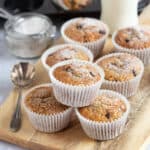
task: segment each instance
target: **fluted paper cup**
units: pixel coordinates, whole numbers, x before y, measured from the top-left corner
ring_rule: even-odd
[[[47,115],[41,114],[37,114],[39,113],[34,112],[27,107],[25,103],[26,96],[35,89],[39,87],[52,87],[52,84],[41,84],[41,85],[33,87],[33,88],[28,91],[27,92],[24,96],[23,101],[23,107],[25,111],[26,112],[29,119],[29,120],[35,129],[40,131],[42,132],[51,133],[59,131],[65,128],[69,124],[72,112],[72,108],[69,108],[65,110],[62,112],[54,114]]]
[[[102,87],[104,89],[106,89],[113,90],[122,94],[126,96],[127,97],[133,96],[136,93],[140,83],[141,79],[143,75],[144,70],[144,66],[141,60],[137,58],[138,59],[141,66],[141,70],[139,74],[135,77],[134,78],[127,81],[111,81],[104,79],[104,81]],[[125,53],[112,53],[114,54],[109,54],[102,57],[96,61],[96,64],[98,64],[98,63],[106,58],[108,58],[114,56],[122,55]]]
[[[72,47],[81,51],[85,53],[88,57],[90,62],[93,62],[93,55],[89,49],[85,47],[80,45],[70,44],[59,44],[61,45],[54,46],[50,48],[44,52],[41,58],[42,63],[45,69],[48,71],[50,70],[51,66],[49,66],[46,62],[48,56],[53,53],[68,46],[71,47]]]
[[[98,95],[105,94],[112,96],[118,97],[120,99],[125,103],[126,107],[126,111],[120,118],[115,120],[111,122],[103,122],[93,121],[86,118],[82,115],[80,113],[77,107],[75,111],[78,118],[84,131],[88,137],[89,137],[96,140],[109,140],[114,138],[118,136],[122,133],[126,123],[128,115],[130,111],[130,105],[127,99],[122,95],[116,92],[108,90],[100,90],[98,94]]]
[[[118,32],[117,30],[116,33],[115,31],[112,37],[112,42],[115,48],[115,51],[118,52],[122,52],[131,54],[136,56],[141,59],[144,64],[146,65],[150,64],[150,47],[141,49],[134,49],[122,47],[121,45],[117,44],[117,42],[115,40],[116,36]],[[150,32],[150,27],[144,26],[142,27],[144,28],[148,28]]]
[[[100,54],[104,46],[106,40],[109,34],[109,30],[106,24],[105,24],[101,21],[93,18],[89,18],[87,19],[91,19],[91,21],[93,21],[97,24],[101,24],[104,29],[106,33],[104,36],[97,40],[92,42],[83,42],[85,43],[79,42],[69,38],[65,33],[65,31],[69,25],[70,26],[73,22],[74,23],[80,19],[82,18],[74,18],[76,19],[72,19],[63,24],[61,28],[61,34],[63,38],[66,43],[79,44],[84,46],[90,49],[94,56],[94,58],[98,57]]]
[[[102,69],[97,65],[93,63],[85,61],[75,60],[69,60],[67,61],[61,62],[55,65],[50,69],[49,74],[51,81],[53,84],[53,88],[54,94],[57,100],[61,103],[69,106],[76,107],[80,107],[89,105],[91,102],[95,97],[104,79],[104,73]],[[89,64],[95,68],[96,68],[100,75],[101,79],[95,83],[94,83],[91,85],[72,85],[64,83],[56,79],[53,73],[56,68],[67,64],[71,64],[72,63],[85,64]]]

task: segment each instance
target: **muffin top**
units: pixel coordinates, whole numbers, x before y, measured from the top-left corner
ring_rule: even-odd
[[[65,30],[65,32],[64,30],[66,36],[75,41],[83,43],[96,41],[97,40],[101,38],[105,35],[106,35],[106,31],[103,24],[100,22],[94,19],[88,18],[80,18],[78,19],[74,22],[69,25],[68,26]]]
[[[68,107],[61,104],[57,102],[53,94],[52,88],[50,87],[46,87],[47,86],[43,87],[39,87],[35,89],[27,95],[26,99],[25,100],[25,105],[32,111],[39,114],[49,115],[58,113],[62,112],[68,108]]]
[[[149,48],[150,46],[150,30],[148,30],[141,28],[127,28],[119,30],[115,38],[116,43],[121,46],[126,48],[133,49],[140,49]]]
[[[136,58],[136,57],[129,54],[119,54],[121,55],[112,56],[105,58],[98,62],[98,65],[102,67],[104,69],[105,75],[105,79],[111,81],[127,81],[134,78],[135,77],[141,72],[141,65],[139,59]]]
[[[96,69],[96,68],[91,65],[87,64],[86,64],[70,63],[72,64],[68,64],[61,66],[57,67],[54,71],[54,75],[56,79],[64,83],[70,84],[73,85],[89,85],[93,84],[101,79],[101,77],[99,73]]]
[[[86,7],[91,1],[92,0],[63,0],[65,5],[71,10],[76,10]]]
[[[124,102],[119,98],[105,94],[101,94],[103,95],[98,96],[91,105],[85,107],[79,108],[79,111],[81,115],[88,119],[93,121],[104,122],[110,122],[116,120],[114,119],[119,119],[126,111],[126,106]]]
[[[89,61],[89,58],[87,54],[81,50],[71,46],[67,46],[65,47],[60,49],[49,55],[46,60],[46,64],[49,64],[47,65],[52,66],[57,63],[65,60],[74,59],[78,59],[82,60]]]

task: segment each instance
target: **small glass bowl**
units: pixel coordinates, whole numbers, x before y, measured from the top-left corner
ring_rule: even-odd
[[[11,19],[7,20],[4,26],[6,35],[6,41],[9,51],[14,55],[18,57],[25,58],[32,58],[40,56],[43,52],[46,49],[51,45],[56,33],[56,28],[53,24],[51,20],[46,16],[36,13],[22,13],[20,14],[15,16]],[[44,29],[38,33],[32,34],[27,34],[19,32],[16,30],[22,22],[32,17],[36,17],[40,18],[46,23]],[[35,24],[34,23],[33,26],[33,30],[35,26]]]

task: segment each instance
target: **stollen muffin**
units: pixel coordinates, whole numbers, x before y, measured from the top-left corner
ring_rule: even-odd
[[[95,58],[99,55],[101,50],[102,50],[109,31],[107,25],[102,22],[99,20],[92,18],[74,18],[76,19],[72,19],[63,24],[62,28],[61,29],[61,34],[65,42],[69,43],[80,44],[89,48],[93,54]]]
[[[52,84],[44,84],[34,87],[26,93],[24,98],[23,101],[23,105],[30,121],[35,129],[36,129],[43,132],[54,132],[59,131],[66,127],[68,124],[70,120],[70,117],[72,112],[72,108],[70,108],[58,102],[57,101],[54,96],[52,88]]]
[[[104,79],[104,73],[102,69],[100,67],[93,63],[85,61],[77,60],[70,60],[62,62],[61,62],[53,66],[49,72],[50,78],[53,84],[53,88],[56,99],[63,104],[74,107],[80,107],[89,105],[90,103],[95,97],[99,88],[100,88],[102,83]]]
[[[122,95],[116,92],[108,90],[99,90],[99,92],[97,96],[93,102],[88,106],[76,109],[76,113],[78,118],[79,119],[83,129],[88,136],[94,139],[99,140],[107,140],[112,139],[121,134],[125,125],[130,109],[130,105],[127,99]]]
[[[148,64],[150,59],[150,28],[148,27],[143,27],[137,26],[139,27],[130,27],[118,30],[113,35],[112,41],[113,39],[113,44],[116,49],[116,51],[129,53],[134,55],[140,58],[144,63],[144,64]]]
[[[105,75],[105,80],[102,87],[108,89],[114,90],[120,93],[121,93],[127,97],[131,96],[135,94],[139,86],[144,70],[144,66],[141,60],[139,59],[135,56],[125,53],[114,53],[116,54],[111,54],[104,56],[98,60],[97,61],[96,63],[104,69]]]
[[[93,59],[93,55],[89,49],[85,47],[79,45],[69,44],[59,44],[61,45],[54,46],[50,48],[46,51],[43,54],[41,58],[43,66],[44,66],[46,70],[48,70],[54,65],[59,62],[72,59],[78,59],[87,61],[91,61],[92,63]]]

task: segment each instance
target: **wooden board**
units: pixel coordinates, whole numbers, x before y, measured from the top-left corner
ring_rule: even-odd
[[[150,112],[150,108],[149,110],[150,104],[150,66],[147,66],[139,89],[135,96],[134,96],[129,99],[132,106],[131,112],[125,129],[122,135],[113,140],[105,141],[96,141],[91,139],[86,136],[81,127],[78,121],[75,116],[72,119],[72,121],[68,127],[62,131],[54,134],[48,134],[42,133],[37,131],[33,128],[28,120],[24,110],[22,110],[23,117],[22,126],[20,131],[16,133],[12,133],[9,129],[9,122],[15,106],[15,101],[17,94],[15,90],[11,92],[6,101],[0,107],[0,139],[12,143],[34,150],[138,150],[142,146],[144,142],[150,135],[150,118],[149,120]],[[33,85],[37,85],[37,84],[49,82],[48,75],[42,66],[40,60],[36,65],[36,77]],[[104,53],[110,52],[113,48],[111,44],[110,40],[108,40],[104,49]],[[140,17],[141,22],[145,22],[150,24],[150,17],[148,22],[142,19],[147,15],[149,15],[150,11],[150,5],[142,15],[144,17]]]

